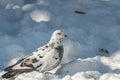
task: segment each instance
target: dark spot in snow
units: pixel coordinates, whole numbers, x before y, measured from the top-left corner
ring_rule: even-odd
[[[100,52],[107,54],[109,54],[109,51],[106,49],[102,49],[104,48],[100,49]]]
[[[68,69],[66,72],[69,73]]]
[[[78,14],[85,14],[87,13],[82,11],[78,10],[73,11]]]

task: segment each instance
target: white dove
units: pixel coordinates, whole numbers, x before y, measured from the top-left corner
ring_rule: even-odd
[[[20,60],[16,63],[4,69],[5,72],[6,70],[6,73],[2,75],[2,78],[11,78],[17,75],[18,74],[20,74],[26,72],[30,72],[34,70],[36,70],[42,73],[47,72],[45,71],[49,71],[57,67],[60,63],[62,59],[64,50],[63,47],[61,40],[63,38],[68,36],[66,35],[60,30],[55,30],[57,31],[54,31],[50,40],[47,44],[39,48],[33,52],[32,51],[32,55],[30,55]]]

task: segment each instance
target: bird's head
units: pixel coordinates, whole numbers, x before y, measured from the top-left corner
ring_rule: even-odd
[[[59,47],[62,43],[61,44],[61,39],[65,38],[66,37],[68,36],[65,34],[63,34],[65,33],[60,30],[55,30],[53,33],[51,38],[49,42],[51,46],[58,46],[59,44]],[[51,43],[52,43],[52,44],[51,45]]]
[[[67,35],[63,32],[60,30],[55,30],[53,33],[52,37],[56,38],[57,39],[61,39],[67,37]]]
[[[60,30],[55,30],[52,35],[50,42],[62,41],[60,40],[64,38],[68,36],[65,34],[63,34],[65,33]]]

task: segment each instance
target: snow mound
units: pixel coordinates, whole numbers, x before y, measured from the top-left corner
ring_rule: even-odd
[[[78,79],[85,80],[99,80],[99,78],[101,74],[99,72],[95,71],[89,71],[85,72],[79,72],[72,76],[72,80],[80,80]]]
[[[110,66],[110,67],[112,70],[119,69],[120,69],[120,51],[119,51],[115,53],[110,57],[102,57],[101,60],[105,65]]]
[[[111,65],[108,65],[106,66],[103,61],[105,61],[104,58],[106,57],[102,57],[98,56],[97,57],[82,59],[79,58],[79,59],[71,61],[71,62],[66,63],[62,64],[62,68],[61,66],[59,70],[58,68],[57,74],[48,73],[46,74],[40,73],[35,71],[27,73],[24,73],[17,76],[15,80],[29,80],[27,79],[32,80],[81,80],[79,79],[84,80],[107,80],[105,79],[110,80],[120,80],[120,74],[114,73],[114,71],[110,70]],[[116,60],[118,56],[109,56],[111,57],[107,57],[105,58],[111,59],[112,63],[113,62],[115,58]],[[110,71],[113,73],[108,73],[106,72]],[[16,61],[16,59],[12,61],[12,62]],[[0,74],[1,75],[4,73],[2,72]],[[112,57],[113,59],[110,58]]]
[[[50,19],[50,13],[46,11],[37,10],[33,10],[35,11],[31,12],[31,15],[30,13],[32,20],[34,20],[35,22],[39,22],[43,21],[48,22]]]
[[[115,74],[111,73],[107,73],[103,75],[100,77],[100,80],[120,80],[120,74],[117,74],[113,73]]]

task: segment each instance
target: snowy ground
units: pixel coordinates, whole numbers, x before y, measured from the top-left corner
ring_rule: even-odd
[[[62,66],[56,75],[48,74],[42,74],[37,72],[33,72],[25,74],[20,75],[14,80],[120,80],[120,38],[119,34],[120,26],[120,0],[51,0],[53,1],[47,0],[33,0],[35,1],[29,0],[0,0],[0,68],[1,72],[0,75],[4,74],[3,73],[2,70],[7,66],[11,64],[17,62],[15,61],[19,59],[30,53],[37,48],[48,42],[51,35],[54,30],[59,29],[63,30],[69,37],[68,39],[64,40],[64,44],[65,48],[64,58],[61,64]],[[80,14],[75,12],[76,10],[80,10],[85,12],[85,14]]]

